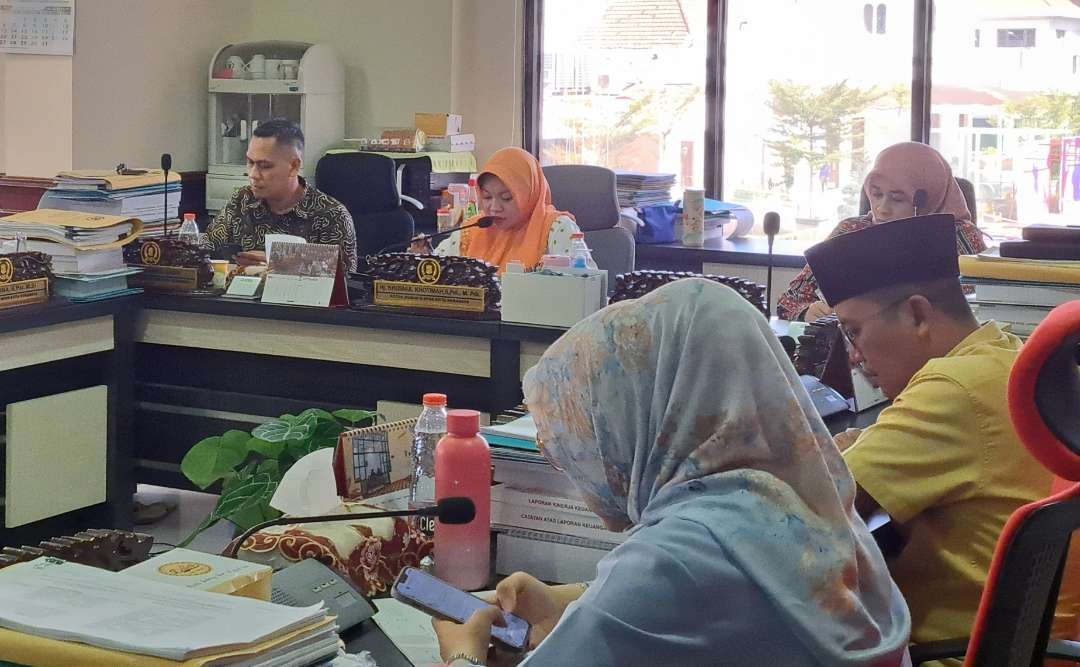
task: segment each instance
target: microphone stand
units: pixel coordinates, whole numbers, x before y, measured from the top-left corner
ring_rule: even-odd
[[[429,235],[422,235],[424,239],[430,241],[436,239],[440,239],[451,235],[456,232],[476,227],[483,228],[490,227],[493,223],[492,217],[484,216],[474,223],[459,226]],[[407,248],[413,241],[411,238],[409,241],[396,243],[385,246],[377,251],[374,255],[379,255],[392,249],[399,248]]]
[[[773,269],[774,259],[773,255],[775,236],[779,232],[780,220],[778,213],[770,211],[765,216],[763,222],[763,227],[768,239],[768,257],[767,272],[766,303],[767,317],[771,319],[773,314],[771,294],[772,290]]]
[[[168,239],[168,178],[172,163],[172,158],[170,153],[164,153],[161,157],[161,167],[164,173],[163,190],[163,237]]]

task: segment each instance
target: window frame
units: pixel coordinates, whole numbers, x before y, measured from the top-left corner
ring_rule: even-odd
[[[708,197],[722,199],[724,191],[724,111],[726,95],[725,76],[729,0],[709,0],[707,7],[706,102],[706,124],[704,140],[704,188]],[[522,147],[539,158],[542,109],[543,37],[543,0],[523,0],[523,38]],[[930,137],[931,69],[933,19],[934,13],[933,0],[914,0],[912,85],[911,90],[911,140],[929,144]],[[886,7],[884,3],[867,4],[873,8]],[[875,10],[875,29],[879,27]]]

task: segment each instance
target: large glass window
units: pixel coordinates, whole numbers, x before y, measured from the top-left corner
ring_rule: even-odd
[[[911,123],[912,30],[886,29],[886,5],[843,2],[808,2],[796,0],[729,0],[723,178],[724,198],[744,204],[756,212],[775,210],[781,213],[783,234],[789,238],[821,239],[843,218],[857,214],[862,181],[877,152],[890,144],[910,139]],[[892,2],[887,7],[889,26],[912,26],[912,2]]]
[[[706,120],[705,89],[707,46],[706,0],[545,0],[543,18],[542,71],[539,156],[543,164],[588,163],[623,170],[674,173],[677,187],[703,187],[704,141]]]
[[[1080,8],[1073,3],[1047,3],[1036,0],[1003,0],[985,6],[965,0],[936,0],[931,100],[933,113],[941,119],[931,130],[930,140],[949,160],[956,176],[973,182],[980,227],[996,236],[1018,236],[1020,226],[1036,223],[1063,224],[1076,221],[1080,211],[1080,91],[1080,78],[1073,60],[1080,49]],[[974,42],[966,38],[974,32],[997,37]]]

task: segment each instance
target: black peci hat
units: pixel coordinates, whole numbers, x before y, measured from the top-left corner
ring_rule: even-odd
[[[807,249],[805,258],[818,284],[822,296],[831,307],[845,300],[880,289],[905,284],[959,276],[955,222],[953,214],[934,214],[891,221],[832,238]]]

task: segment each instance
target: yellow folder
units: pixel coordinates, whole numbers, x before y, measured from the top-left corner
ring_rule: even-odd
[[[239,658],[252,658],[269,652],[305,633],[325,630],[335,622],[328,617],[317,622],[258,644],[245,648],[229,650],[184,661],[175,661],[162,658],[101,648],[79,643],[45,638],[0,628],[0,660],[36,667],[70,667],[74,665],[87,667],[209,667]]]
[[[144,225],[139,218],[98,214],[75,211],[48,209],[38,209],[17,213],[0,219],[0,224],[19,224],[28,226],[37,225],[54,228],[52,233],[35,234],[32,227],[26,227],[24,232],[28,238],[40,239],[74,245],[56,237],[55,228],[66,227],[91,230],[104,229],[117,225],[128,223],[132,225],[132,231],[125,237],[108,243],[78,246],[83,250],[92,250],[122,247],[139,237]]]
[[[165,180],[163,171],[159,169],[149,169],[144,174],[130,175],[119,175],[113,170],[77,170],[63,171],[57,174],[57,178],[72,180],[84,180],[88,183],[101,182],[105,185],[105,190],[113,190],[128,189],[162,184]],[[181,176],[178,172],[170,171],[168,179],[169,183],[181,181]]]
[[[960,274],[965,277],[1030,282],[1067,284],[1080,284],[1080,268],[1069,267],[1058,264],[1045,264],[1034,261],[997,261],[981,260],[976,256],[959,256]]]

